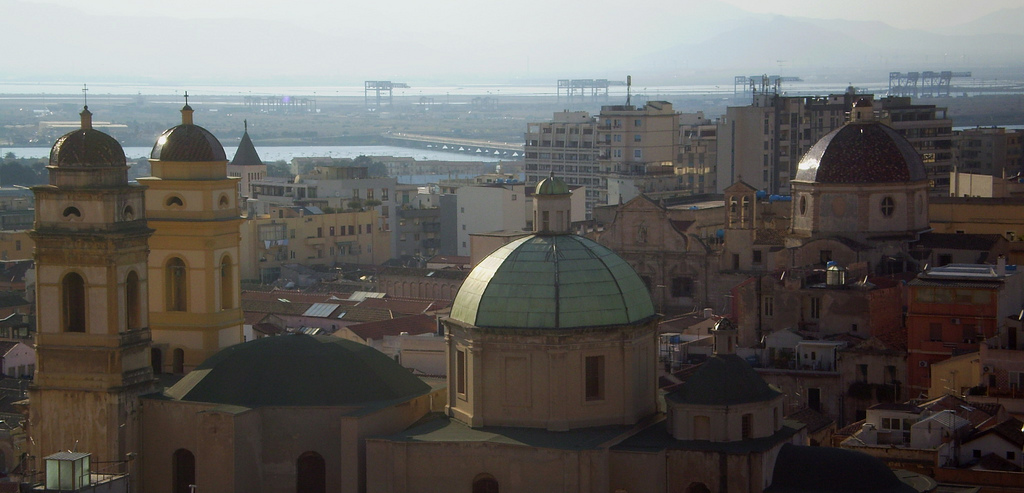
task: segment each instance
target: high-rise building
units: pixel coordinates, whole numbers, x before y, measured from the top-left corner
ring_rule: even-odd
[[[524,167],[526,184],[535,185],[549,176],[552,171],[560,176],[568,185],[586,187],[586,209],[588,219],[594,206],[602,204],[599,200],[602,194],[606,190],[598,169],[597,120],[585,111],[562,111],[554,114],[551,122],[529,123],[525,137],[525,150]]]
[[[998,127],[980,127],[954,132],[953,140],[956,153],[956,170],[960,173],[967,173],[989,175],[997,178],[1018,175],[1024,166],[1024,130],[1009,130]]]
[[[598,203],[602,205],[623,203],[641,194],[679,189],[681,181],[675,174],[675,163],[679,155],[679,129],[680,115],[672,109],[672,103],[661,101],[649,101],[641,107],[630,105],[604,105],[598,118],[597,137],[599,151],[598,166],[604,187],[599,190]]]
[[[677,161],[676,174],[680,176],[683,186],[695,194],[715,193],[717,189],[718,122],[705,118],[703,112],[691,114],[682,114],[680,130],[680,156]]]

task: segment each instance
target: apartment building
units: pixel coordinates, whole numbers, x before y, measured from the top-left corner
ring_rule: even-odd
[[[679,135],[680,115],[674,111],[671,103],[662,101],[649,101],[641,107],[630,105],[613,105],[603,106],[599,115],[597,128],[598,166],[605,188],[598,193],[598,203],[603,205],[625,203],[641,194],[681,189],[681,178],[675,175],[675,162],[679,155],[680,145]]]
[[[955,172],[986,175],[998,178],[1018,175],[1024,165],[1024,130],[1009,130],[999,127],[979,127],[953,132],[953,139],[956,161]]]
[[[572,187],[586,187],[585,196],[586,217],[590,218],[594,206],[604,204],[598,201],[608,189],[598,170],[597,119],[584,111],[564,111],[555,113],[550,122],[528,123],[525,138],[525,156],[524,160],[525,178],[526,185],[535,185],[553,173]]]
[[[391,257],[390,242],[391,233],[378,226],[379,218],[376,210],[326,213],[314,207],[281,206],[272,207],[269,214],[247,220],[241,227],[240,261],[241,279],[271,282],[279,277],[282,265],[293,264],[332,267],[341,263],[377,265]]]
[[[398,204],[396,200],[397,179],[392,177],[370,177],[367,167],[341,166],[315,166],[310,173],[299,175],[294,180],[269,177],[251,182],[252,196],[248,202],[250,218],[272,213],[273,208],[285,206],[315,207],[324,211],[373,210],[377,213],[375,221],[376,228],[386,232],[396,231],[398,223],[398,215],[394,213]],[[388,252],[398,252],[397,236],[393,236]],[[377,262],[383,262],[390,257],[377,257]]]
[[[875,106],[880,112],[880,119],[908,140],[921,156],[924,163],[926,172],[931,183],[930,195],[941,196],[948,195],[950,187],[949,174],[953,167],[953,144],[952,121],[946,114],[946,108],[923,104],[913,104],[910,97],[901,97],[889,96],[875,101]]]
[[[680,155],[677,161],[675,173],[681,177],[683,186],[695,195],[717,193],[717,184],[718,122],[705,118],[703,112],[680,115]]]

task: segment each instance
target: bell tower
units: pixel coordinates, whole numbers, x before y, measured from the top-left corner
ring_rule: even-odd
[[[241,216],[239,212],[238,178],[227,177],[227,157],[220,142],[209,131],[193,123],[193,108],[186,103],[181,111],[182,123],[162,133],[152,150],[150,158],[152,177],[138,179],[147,186],[146,203],[150,224],[156,232],[150,242],[149,273],[152,282],[149,294],[154,345],[153,364],[163,372],[186,373],[223,347],[243,342],[243,316],[240,303],[239,254]]]
[[[91,453],[95,461],[122,461],[138,450],[138,396],[153,391],[155,383],[149,362],[151,338],[148,323],[147,242],[153,231],[147,227],[143,186],[128,183],[126,159],[122,148],[113,137],[92,128],[92,116],[87,107],[81,113],[81,128],[60,137],[52,147],[48,168],[49,184],[33,187],[36,203],[34,228],[30,233],[35,245],[34,255],[37,272],[37,373],[29,391],[29,419],[30,453],[38,458],[66,449]]]

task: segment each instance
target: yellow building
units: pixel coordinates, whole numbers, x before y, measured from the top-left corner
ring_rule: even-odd
[[[30,236],[28,231],[0,231],[0,260],[7,261],[24,260],[31,259],[34,244]]]
[[[49,166],[50,184],[33,187],[36,197],[35,226],[31,233],[36,247],[38,332],[36,338],[38,368],[29,392],[28,425],[31,457],[41,458],[66,449],[92,452],[94,461],[121,461],[140,450],[137,430],[139,395],[155,390],[149,356],[147,242],[152,233],[145,221],[144,187],[128,183],[125,154],[115,139],[92,128],[91,115],[87,108],[82,113],[81,128],[62,136],[52,148]]]
[[[181,111],[182,124],[167,130],[159,138],[150,156],[152,176],[138,180],[149,187],[146,193],[146,210],[155,233],[150,240],[149,273],[151,279],[150,302],[153,339],[153,366],[161,371],[177,373],[187,372],[220,349],[243,341],[243,318],[239,298],[239,229],[242,219],[239,214],[237,179],[227,177],[227,160],[221,143],[207,130],[193,123],[193,109],[186,104]]]
[[[934,232],[941,233],[978,234],[998,234],[1010,241],[1010,252],[1008,256],[1008,264],[1024,264],[1024,245],[1021,241],[1024,237],[1024,198],[1010,197],[991,198],[987,197],[932,197],[929,202],[928,213],[930,224]]]
[[[380,227],[379,214],[375,208],[366,211],[323,213],[319,209],[295,206],[273,206],[269,214],[245,221],[241,230],[242,279],[271,282],[279,276],[282,265],[290,264],[334,266],[340,263],[375,265],[390,258],[391,233]]]

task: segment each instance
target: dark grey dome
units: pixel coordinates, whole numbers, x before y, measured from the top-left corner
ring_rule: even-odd
[[[49,165],[64,168],[80,168],[126,166],[126,158],[122,147],[114,138],[103,132],[90,128],[80,128],[58,138],[51,149]]]
[[[213,355],[166,392],[169,397],[185,401],[217,403],[250,407],[273,406],[347,406],[406,399],[426,393],[429,386],[390,358],[372,347],[336,337],[294,334],[262,338],[228,347]]]
[[[875,121],[850,122],[822,137],[802,158],[794,181],[800,181],[835,184],[856,183],[885,183],[918,181],[928,179],[920,156],[907,139],[888,126]]]

